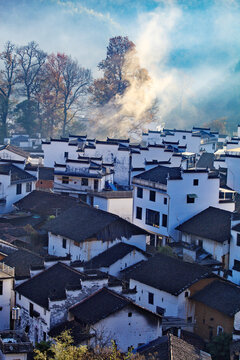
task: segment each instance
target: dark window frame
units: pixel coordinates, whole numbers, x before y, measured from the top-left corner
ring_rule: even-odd
[[[3,282],[4,281],[0,280],[0,295],[3,295]]]
[[[149,304],[154,305],[154,293],[148,292],[148,302]]]
[[[140,220],[142,220],[142,208],[137,206],[136,209],[136,218]]]
[[[195,203],[195,198],[193,197],[189,197],[189,195],[187,195],[187,202],[188,204],[193,203]]]
[[[168,217],[168,215],[166,214],[162,214],[162,227],[167,227]]]
[[[82,178],[81,181],[81,185],[84,186],[88,186],[89,184],[88,178]]]
[[[66,249],[67,247],[67,240],[64,238],[62,238],[62,248]]]
[[[157,211],[149,209],[146,209],[145,223],[148,225],[158,228],[159,228],[160,224],[160,213]]]
[[[149,200],[153,202],[157,201],[156,200],[156,191],[150,190],[149,193]]]
[[[164,205],[167,205],[168,198],[166,197],[164,197]]]
[[[193,186],[198,186],[199,184],[199,179],[193,179]]]
[[[20,184],[16,184],[16,195],[18,195],[22,194],[22,183],[18,183]]]
[[[240,233],[237,233],[237,238],[236,245],[239,246],[240,246]]]
[[[26,185],[26,192],[31,192],[32,190],[32,182],[27,182]]]
[[[137,197],[139,198],[143,198],[143,188],[139,187],[137,187]]]

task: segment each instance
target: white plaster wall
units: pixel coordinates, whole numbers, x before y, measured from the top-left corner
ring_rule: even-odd
[[[11,278],[2,278],[1,281],[3,281],[3,293],[0,297],[0,306],[2,309],[0,312],[0,330],[6,330],[10,328],[10,319],[11,303],[13,292],[13,279]]]
[[[111,345],[110,339],[116,340],[118,347],[121,351],[126,352],[130,346],[137,348],[139,344],[146,343],[157,338],[158,337],[162,336],[162,330],[160,322],[161,319],[157,320],[153,320],[149,318],[147,314],[146,315],[142,312],[135,310],[133,306],[129,306],[115,313],[100,321],[93,326],[94,330],[98,333],[104,332],[108,338],[108,344]],[[128,316],[129,313],[133,313],[131,317]]]
[[[240,156],[238,157],[226,157],[225,159],[226,165],[228,169],[227,174],[227,186],[228,186],[232,189],[240,193]]]
[[[78,158],[78,154],[76,151],[77,149],[77,145],[74,146],[69,144],[68,142],[57,141],[53,141],[49,144],[42,144],[42,149],[44,153],[44,166],[47,167],[54,167],[54,163],[65,163],[65,159],[64,154],[66,152],[70,153],[68,155],[69,158],[76,159]]]
[[[22,156],[12,152],[6,149],[4,149],[0,151],[0,158],[2,159],[22,161],[27,159],[26,158]]]
[[[240,311],[238,311],[234,316],[234,329],[239,331],[240,329]]]
[[[116,199],[112,198],[113,199],[108,199],[108,211],[121,217],[130,222],[132,222],[132,214],[133,202],[133,198],[120,198]]]

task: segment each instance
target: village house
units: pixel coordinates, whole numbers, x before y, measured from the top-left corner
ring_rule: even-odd
[[[193,303],[195,310],[195,314],[194,316],[196,324],[194,331],[206,341],[210,341],[213,337],[222,333],[232,334],[234,340],[239,339],[240,329],[240,287],[230,282],[224,280],[216,279],[205,287],[191,296],[189,301]]]
[[[213,207],[209,207],[191,218],[177,227],[177,230],[181,231],[181,240],[183,243],[197,245],[201,249],[212,255],[213,258],[222,264],[223,269],[229,269],[229,258],[231,234],[231,222],[232,212]],[[196,251],[192,251],[189,247],[189,250],[185,249],[185,253],[192,261],[196,261]]]
[[[228,279],[238,285],[240,285],[240,256],[239,252],[240,242],[240,214],[238,213],[234,213],[232,217],[231,226],[231,234],[230,249],[229,266],[229,270],[230,268]]]
[[[10,328],[11,312],[11,310],[14,305],[14,268],[6,265],[4,263],[0,263],[0,330],[5,330]]]
[[[179,233],[176,229],[180,224],[210,206],[232,211],[234,210],[234,200],[219,200],[219,178],[217,172],[212,172],[207,169],[192,169],[184,170],[178,167],[157,166],[149,171],[141,173],[133,178],[133,223],[152,233],[151,244],[155,246],[159,244],[165,245],[167,242],[179,240]]]
[[[95,207],[100,209],[117,215],[121,217],[130,222],[132,222],[132,214],[133,200],[133,196],[132,191],[101,191],[103,192],[92,193],[88,193],[87,199],[87,203]]]
[[[15,146],[8,144],[0,147],[0,159],[4,160],[19,161],[26,161],[30,159],[29,153],[16,146]]]
[[[17,160],[13,162],[8,160],[0,160],[0,214],[8,213],[14,210],[13,203],[21,199],[35,189],[36,181],[36,177],[32,175],[23,169],[24,165],[24,161],[20,160]]]
[[[70,254],[73,262],[74,260],[88,261],[106,250],[117,243],[124,242],[128,244],[133,245],[145,251],[146,249],[146,238],[148,234],[146,231],[133,224],[132,224],[116,215],[88,206],[79,204],[62,213],[56,218],[48,222],[45,227],[48,231],[48,252],[50,255],[63,256]]]
[[[192,331],[194,315],[194,308],[189,301],[189,297],[197,291],[205,286],[215,278],[215,275],[211,273],[211,270],[194,263],[188,263],[178,259],[161,254],[158,254],[153,257],[139,263],[126,270],[122,271],[122,280],[129,280],[129,289],[135,289],[135,293],[128,295],[140,305],[154,312],[164,314],[163,323],[163,331],[172,327],[176,329],[184,327]]]
[[[137,352],[145,357],[145,359],[151,359],[172,360],[212,360],[211,355],[202,350],[201,350],[178,337],[177,337],[170,333],[166,335],[158,338],[148,343],[141,346],[137,349]]]
[[[120,242],[104,251],[87,262],[75,261],[71,265],[81,271],[85,269],[97,269],[101,271],[106,272],[111,275],[118,277],[121,271],[126,268],[131,266],[143,260],[147,260],[149,256],[146,252],[135,246],[122,242]]]
[[[69,307],[75,304],[92,293],[101,288],[108,285],[108,275],[97,271],[85,273],[81,273],[73,268],[61,262],[58,262],[43,271],[40,270],[36,271],[36,275],[21,284],[15,288],[16,298],[16,306],[20,308],[21,317],[16,323],[16,328],[25,330],[28,335],[30,340],[34,343],[48,339],[48,333],[52,327],[67,320],[67,316]]]
[[[78,322],[89,329],[88,332],[94,336],[90,338],[90,346],[102,344],[106,346],[111,345],[111,340],[115,341],[120,351],[127,352],[130,347],[136,348],[140,345],[148,342],[162,335],[162,319],[161,315],[152,312],[138,305],[132,301],[115,292],[104,287],[83,300],[69,309],[69,320]]]
[[[26,360],[28,359],[28,355],[33,352],[33,347],[27,336],[24,331],[18,330],[20,331],[12,330],[7,330],[5,331],[1,331],[0,334],[0,359],[3,360]]]

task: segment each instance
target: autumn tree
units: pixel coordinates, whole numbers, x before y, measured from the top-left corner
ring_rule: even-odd
[[[205,127],[209,127],[212,131],[216,131],[220,133],[221,134],[226,134],[226,124],[227,118],[225,117],[221,118],[218,118],[211,121],[203,124]]]
[[[17,69],[18,67],[16,50],[15,45],[10,42],[7,42],[4,51],[0,53],[1,66],[0,75],[0,110],[1,130],[2,138],[7,137],[7,121],[9,112],[10,100],[15,86],[18,80],[18,73]]]
[[[51,55],[47,64],[49,87],[54,99],[53,104],[54,105],[62,109],[62,135],[65,136],[67,126],[82,110],[81,101],[85,95],[87,95],[91,79],[91,74],[90,70],[79,66],[77,62],[65,54],[58,53],[57,55]]]
[[[135,52],[135,44],[126,37],[118,36],[109,40],[109,44],[107,48],[107,54],[106,59],[101,61],[98,65],[99,70],[102,70],[104,75],[103,78],[97,79],[94,81],[93,85],[90,89],[92,96],[92,101],[97,103],[99,105],[104,105],[110,101],[114,97],[118,94],[121,95],[125,92],[126,88],[129,86],[129,82],[126,77],[125,71],[126,67],[125,68],[126,55],[131,52]]]

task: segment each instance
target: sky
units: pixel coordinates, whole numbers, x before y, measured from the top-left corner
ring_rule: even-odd
[[[237,65],[240,60],[240,0],[86,0],[0,0],[0,52],[5,42],[9,40],[18,45],[24,45],[33,40],[39,44],[40,48],[49,53],[64,52],[76,59],[83,66],[91,69],[95,78],[101,76],[97,68],[98,62],[105,58],[109,38],[120,35],[129,37],[136,45],[141,65],[147,69],[153,79],[153,87],[151,95],[159,97],[159,122],[172,127],[188,127],[213,120],[217,118],[226,117],[229,124],[239,122],[240,98],[240,73]]]

